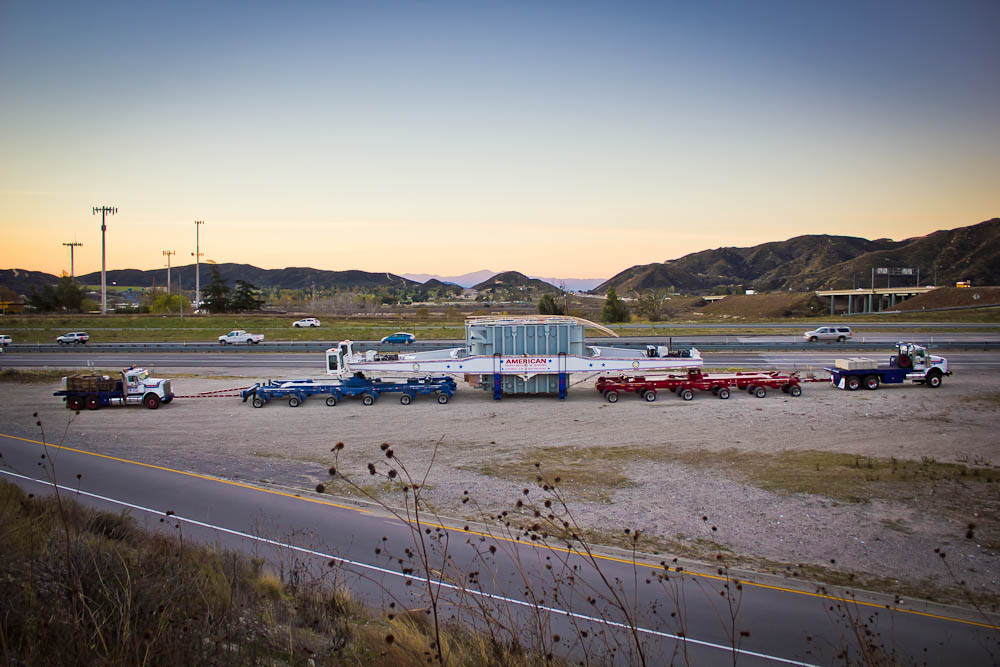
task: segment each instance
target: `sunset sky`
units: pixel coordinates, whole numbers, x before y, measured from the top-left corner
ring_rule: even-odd
[[[76,273],[100,270],[100,221],[90,210],[105,203],[119,208],[108,224],[108,267],[151,269],[165,265],[162,250],[176,250],[174,265],[191,262],[198,219],[205,258],[260,266],[454,274],[486,268],[560,277],[608,277],[631,265],[664,260],[707,248],[748,245],[817,233],[901,239],[1000,217],[1000,3],[995,0],[819,2],[288,2],[39,2],[0,2],[0,267],[58,272],[69,269],[68,241],[78,240]]]

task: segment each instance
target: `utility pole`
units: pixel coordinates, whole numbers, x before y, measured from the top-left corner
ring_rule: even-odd
[[[204,254],[199,251],[199,232],[200,226],[204,224],[204,221],[194,221],[196,228],[196,251],[192,254],[196,259],[196,290],[195,309],[199,310],[201,301],[200,296],[200,257]]]
[[[75,275],[74,270],[74,248],[84,245],[80,242],[72,242],[65,243],[61,244],[70,248],[71,266],[70,278],[74,278]]]
[[[100,207],[93,207],[93,214],[95,215],[100,211],[102,216],[102,224],[101,228],[102,234],[102,258],[101,281],[101,314],[106,316],[107,312],[106,285],[106,246],[105,242],[106,224],[106,216],[116,214],[117,208],[104,205]]]
[[[167,257],[167,291],[169,295],[171,292],[171,261],[170,259],[171,255],[175,255],[177,251],[165,250],[161,253]]]

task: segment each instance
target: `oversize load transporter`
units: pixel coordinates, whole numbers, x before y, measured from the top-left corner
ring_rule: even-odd
[[[370,406],[384,393],[400,393],[400,404],[409,405],[417,395],[435,395],[438,403],[447,404],[458,387],[452,377],[441,377],[410,378],[404,381],[386,381],[366,378],[359,375],[343,380],[273,380],[257,383],[241,391],[243,403],[249,399],[253,407],[261,408],[272,400],[287,399],[289,407],[296,407],[314,395],[325,396],[326,406],[335,406],[346,398],[360,398],[364,405]]]
[[[777,371],[767,371],[703,374],[700,369],[689,369],[686,375],[669,375],[657,377],[639,376],[599,377],[594,387],[610,403],[617,402],[621,393],[636,393],[649,403],[656,400],[658,391],[668,390],[686,401],[693,400],[695,390],[709,391],[720,399],[729,399],[732,390],[745,390],[759,398],[765,398],[768,388],[777,389],[794,397],[800,396],[802,392],[801,383],[820,380],[801,379],[797,373],[784,373]]]
[[[475,386],[493,391],[493,397],[498,400],[505,394],[555,394],[565,399],[570,374],[581,373],[591,375],[610,372],[648,373],[700,367],[703,361],[698,350],[672,351],[666,346],[648,346],[642,350],[585,345],[584,328],[591,327],[615,338],[617,334],[603,326],[575,317],[542,315],[525,317],[482,317],[466,320],[466,345],[462,347],[408,354],[382,354],[375,351],[355,352],[351,341],[344,341],[327,351],[327,373],[345,378],[356,372],[402,376],[418,373],[464,376]]]

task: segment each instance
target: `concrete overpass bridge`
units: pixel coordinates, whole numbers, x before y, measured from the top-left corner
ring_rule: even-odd
[[[834,315],[837,302],[846,306],[846,314],[880,312],[894,307],[896,303],[933,290],[936,286],[928,286],[922,287],[910,286],[907,287],[862,288],[834,290],[819,290],[815,292],[818,297],[830,299],[830,314]]]

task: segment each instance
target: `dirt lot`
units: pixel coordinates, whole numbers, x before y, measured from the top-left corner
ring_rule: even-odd
[[[604,403],[588,385],[574,386],[567,401],[544,398],[509,398],[496,403],[484,392],[463,387],[449,405],[439,405],[426,397],[404,407],[390,394],[370,408],[351,401],[330,409],[317,399],[294,409],[281,402],[257,410],[235,398],[179,399],[155,412],[136,407],[70,414],[52,394],[54,384],[0,384],[2,433],[37,438],[32,413],[38,409],[49,441],[201,473],[308,489],[323,481],[334,495],[351,492],[341,483],[330,484],[331,446],[345,442],[337,467],[367,485],[367,464],[386,465],[379,444],[388,442],[410,471],[422,476],[437,446],[437,455],[427,477],[427,496],[445,516],[474,519],[476,504],[487,514],[512,509],[526,487],[535,490],[535,474],[557,477],[575,518],[597,542],[619,542],[623,527],[642,529],[644,550],[707,559],[720,550],[744,566],[942,600],[956,600],[963,589],[995,602],[1000,585],[1000,381],[996,372],[967,372],[948,379],[939,391],[910,385],[847,393],[822,384],[809,384],[799,399],[775,391],[762,400],[738,391],[726,402],[704,394],[687,403],[666,392],[653,404],[628,395],[615,405]],[[174,392],[188,394],[249,384],[248,378],[186,376],[157,368],[157,376],[175,377]],[[369,488],[393,503],[398,497],[376,483]],[[465,490],[475,502],[461,503]]]

